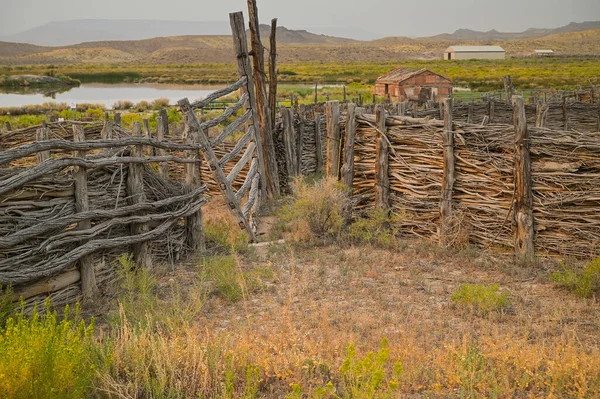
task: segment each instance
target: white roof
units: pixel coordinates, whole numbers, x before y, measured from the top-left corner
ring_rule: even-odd
[[[503,48],[499,46],[450,46],[445,52],[506,52]]]
[[[553,53],[553,50],[549,50],[545,49],[547,50],[541,49],[543,50],[533,50],[537,53]]]

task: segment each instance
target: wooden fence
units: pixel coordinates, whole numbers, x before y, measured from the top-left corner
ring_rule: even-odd
[[[0,226],[0,284],[13,286],[16,298],[22,297],[30,304],[49,295],[56,306],[95,296],[115,274],[114,262],[122,253],[132,253],[139,267],[149,267],[152,261],[171,262],[177,260],[197,244],[188,240],[189,219],[200,212],[205,200],[205,185],[189,190],[184,184],[161,176],[156,172],[164,162],[197,165],[199,160],[164,154],[153,155],[154,150],[189,152],[199,151],[200,145],[177,143],[143,136],[141,126],[136,123],[130,132],[116,125],[112,126],[71,122],[65,122],[40,126],[32,136],[32,129],[19,130],[0,136]]]
[[[494,103],[493,108],[504,115],[484,124],[466,122],[463,104],[448,109],[435,107],[418,111],[402,104],[377,105],[374,114],[353,104],[342,105],[332,102],[315,110],[308,107],[294,114],[294,130],[285,122],[292,110],[282,110],[283,116],[276,133],[282,136],[303,134],[303,139],[289,140],[303,145],[295,149],[303,154],[299,170],[305,174],[313,173],[316,156],[314,142],[315,113],[324,111],[326,123],[319,153],[326,154],[324,171],[346,183],[352,192],[352,216],[357,217],[378,206],[399,215],[399,229],[402,234],[435,240],[447,245],[475,244],[485,248],[492,247],[505,251],[514,251],[530,257],[534,250],[545,253],[587,258],[600,252],[600,134],[591,121],[598,106],[568,105],[574,114],[570,121],[571,130],[535,126],[539,108],[525,106],[520,98],[515,96],[515,105]],[[574,120],[579,120],[580,132],[574,129]],[[471,120],[476,122],[477,112],[471,111]],[[577,116],[579,110],[585,115]]]

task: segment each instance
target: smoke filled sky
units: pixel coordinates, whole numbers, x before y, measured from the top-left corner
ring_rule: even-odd
[[[486,31],[492,29],[508,32],[522,31],[532,27],[541,28],[555,28],[573,22],[600,20],[600,0],[590,0],[437,0],[406,1],[400,0],[258,0],[261,22],[266,23],[273,17],[279,18],[279,24],[294,29],[346,28],[355,27],[371,33],[378,37],[389,36],[428,36],[440,33],[450,33],[460,28]],[[242,0],[175,0],[169,1],[147,0],[0,0],[0,35],[14,34],[53,21],[76,19],[137,19],[203,21],[227,21],[229,12],[246,10],[246,2]]]

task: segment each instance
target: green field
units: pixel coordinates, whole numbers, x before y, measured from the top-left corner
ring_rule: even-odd
[[[548,58],[543,59],[472,60],[468,61],[420,60],[402,60],[392,63],[291,63],[279,65],[279,82],[284,83],[331,83],[346,84],[353,83],[372,84],[381,75],[397,67],[403,67],[416,69],[427,68],[448,77],[453,80],[456,86],[465,87],[479,91],[488,91],[501,89],[503,75],[512,75],[515,87],[522,89],[549,88],[554,89],[570,89],[579,86],[600,83],[600,58]],[[227,83],[235,81],[237,76],[236,67],[232,64],[192,64],[158,65],[106,64],[104,65],[80,65],[48,66],[38,65],[16,66],[0,66],[0,75],[33,74],[44,74],[51,68],[54,72],[63,74],[79,80],[83,83],[100,82],[113,83],[128,82],[181,83],[187,84],[202,83]]]

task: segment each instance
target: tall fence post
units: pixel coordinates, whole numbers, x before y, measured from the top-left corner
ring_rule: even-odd
[[[157,119],[157,137],[156,137],[159,142],[165,140],[165,129],[163,121],[162,116],[158,116]],[[159,165],[159,174],[164,178],[168,179],[168,163],[162,161]],[[166,150],[159,148],[156,151],[158,156],[166,156]]]
[[[36,140],[39,141],[45,141],[49,139],[49,134],[47,126],[45,121],[42,122],[42,126],[41,128],[36,130]],[[50,151],[43,151],[38,153],[37,154],[37,159],[38,163],[41,163],[50,158]]]
[[[531,164],[529,144],[529,135],[526,118],[524,102],[522,96],[513,96],[512,102],[515,131],[515,190],[516,196],[513,216],[515,229],[514,234],[514,243],[516,255],[522,259],[530,261],[535,257],[534,236],[533,197]]]
[[[563,130],[567,130],[568,126],[567,106],[566,102],[566,98],[564,95],[562,98],[562,106],[563,126]]]
[[[130,204],[133,205],[146,202],[146,197],[144,191],[144,182],[143,178],[144,168],[142,164],[130,163],[129,168],[127,182],[128,195]],[[146,242],[137,243],[132,245],[133,255],[136,263],[139,268],[149,268],[151,265],[148,243]],[[149,231],[148,223],[132,223],[131,228],[131,234],[134,236],[143,234]],[[140,158],[144,157],[144,149],[142,145],[136,145],[131,147],[131,156]],[[141,127],[138,121],[133,123],[132,134],[135,137],[142,137]]]
[[[285,150],[286,162],[288,170],[288,176],[290,177],[297,176],[299,167],[298,163],[297,144],[296,133],[294,129],[293,122],[294,118],[292,109],[281,106],[281,112],[283,120],[283,138]]]
[[[298,115],[299,121],[298,130],[296,133],[297,162],[297,167],[298,175],[302,175],[302,158],[304,143],[305,121],[305,109],[304,105],[298,105]]]
[[[113,128],[114,122],[108,118],[108,113],[106,113],[105,118],[105,119],[101,133],[101,139],[106,140],[108,140],[112,138]]]
[[[277,76],[277,44],[276,40],[277,28],[277,18],[273,18],[271,22],[269,62],[269,106],[271,121],[271,128],[273,133],[275,129],[277,101],[277,87],[278,83]]]
[[[321,125],[320,121],[321,119],[321,115],[319,112],[315,112],[315,143],[316,151],[317,169],[317,173],[322,172],[323,168],[323,157],[321,137]]]
[[[264,161],[265,175],[262,184],[266,189],[266,194],[271,197],[280,195],[280,190],[277,169],[277,164],[273,139],[273,132],[266,85],[266,78],[264,56],[264,48],[261,41],[259,25],[258,11],[256,0],[248,0],[249,23],[253,62],[252,64],[256,106],[253,110],[257,110],[260,130],[257,134],[260,134],[261,138],[257,145],[262,146],[262,154]]]
[[[95,273],[95,261],[93,255],[86,255],[79,260],[79,265],[81,284],[82,295],[85,300],[89,300],[96,296],[98,290]],[[88,182],[88,174],[86,168],[76,166],[73,168],[74,178],[74,185],[75,207],[76,213],[89,212]],[[85,141],[85,133],[82,125],[73,124],[74,142],[81,142]],[[78,230],[87,230],[92,228],[90,219],[78,222],[77,227]],[[85,157],[85,151],[76,151],[75,156],[81,158]]]
[[[193,250],[205,252],[205,239],[203,227],[203,216],[201,207],[198,211],[185,218],[186,239],[187,245]],[[202,185],[201,166],[199,163],[188,163],[185,167],[185,186],[187,191],[190,192]],[[200,142],[199,136],[199,132],[186,126],[185,132],[188,132],[183,142],[186,144],[196,144]],[[201,160],[202,158],[199,150],[189,150],[187,157],[188,159]]]
[[[119,126],[121,126],[121,114],[117,112],[118,113],[114,113],[114,123]]]
[[[495,101],[494,99],[495,98],[490,98],[489,100],[488,119],[488,123],[493,125],[494,121]]]
[[[230,14],[230,24],[232,29],[234,50],[237,57],[239,76],[247,76],[246,92],[248,93],[250,106],[253,112],[252,118],[254,131],[254,137],[257,147],[256,149],[257,153],[259,171],[261,178],[261,194],[266,198],[268,185],[271,194],[279,195],[280,191],[278,180],[277,167],[272,165],[265,157],[264,149],[259,120],[259,115],[260,111],[257,104],[254,81],[247,44],[246,31],[243,14],[240,12]],[[275,162],[273,146],[273,156],[272,160]],[[271,136],[271,146],[273,145]]]
[[[452,228],[452,199],[455,180],[455,157],[453,123],[453,103],[452,99],[448,98],[444,100],[444,129],[442,137],[444,162],[443,169],[441,202],[440,207],[440,222],[439,239],[440,245],[447,245],[449,242],[449,234]]]
[[[352,203],[354,171],[354,146],[357,127],[356,116],[356,105],[352,103],[349,103],[347,109],[347,117],[345,131],[344,150],[343,163],[341,171],[342,181],[347,188],[349,199],[346,209],[343,210],[345,223],[348,225],[351,221],[352,217]]]
[[[386,118],[386,112],[383,104],[379,104],[375,107],[376,119],[376,124],[378,137],[376,143],[376,157],[375,172],[376,176],[375,189],[375,206],[379,209],[388,210],[390,206],[389,199],[390,184],[389,181],[389,147],[387,135]]]
[[[339,123],[340,119],[340,114],[339,101],[335,100],[336,101],[328,101],[326,105],[327,131],[327,155],[326,176],[337,178],[339,173],[340,153],[340,127]]]

